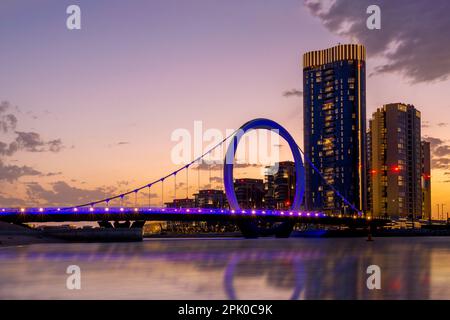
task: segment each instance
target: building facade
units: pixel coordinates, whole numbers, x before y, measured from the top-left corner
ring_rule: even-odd
[[[432,220],[431,189],[431,158],[430,143],[422,140],[421,145],[421,153],[422,161],[421,159],[422,173],[422,218]]]
[[[414,106],[401,103],[386,104],[374,113],[369,123],[369,130],[371,149],[369,154],[370,166],[369,174],[371,199],[370,210],[374,216],[382,216],[395,218],[402,217],[422,218],[423,197],[422,191],[423,181],[423,170],[429,171],[429,162],[426,170],[422,165],[423,161],[421,137],[421,114]]]
[[[207,189],[203,190],[199,190],[199,193],[194,194],[195,200],[195,207],[200,208],[225,208],[228,206],[226,196],[223,190],[213,189]]]
[[[264,207],[271,209],[289,209],[294,199],[295,191],[295,183],[296,179],[294,162],[289,161],[278,162],[278,171],[273,174],[265,174],[265,186]]]
[[[329,212],[350,213],[351,209],[347,207],[339,196],[328,186],[331,185],[356,208],[361,211],[365,211],[367,202],[366,147],[366,122],[365,49],[362,45],[351,44],[340,45],[324,50],[308,52],[303,55],[304,115],[304,147],[305,157],[311,161],[312,165],[306,159],[305,164],[306,183],[305,194],[305,207],[310,210],[324,210]]]
[[[246,178],[244,179],[236,179],[234,183],[235,194],[240,207],[244,209],[263,208],[264,190],[264,183],[263,179],[254,179]]]

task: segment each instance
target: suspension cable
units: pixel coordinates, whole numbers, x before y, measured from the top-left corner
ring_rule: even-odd
[[[296,144],[296,145],[299,150],[303,155],[305,160],[306,161],[312,166],[313,170],[317,172],[322,179],[336,194],[337,195],[342,199],[342,201],[350,207],[360,215],[364,214],[359,210],[342,195],[333,185],[328,182],[320,171],[314,164],[306,155],[303,150],[302,150],[298,144]]]
[[[151,206],[151,184],[149,184],[148,187],[148,205],[150,209]]]
[[[236,129],[235,131],[226,137],[218,143],[208,150],[201,155],[182,167],[170,173],[163,177],[152,182],[132,190],[126,192],[121,194],[116,195],[106,198],[95,201],[90,202],[68,207],[61,208],[61,210],[68,210],[81,207],[90,206],[101,203],[107,203],[112,200],[128,195],[135,191],[139,191],[152,185],[164,181],[164,179],[169,177],[174,174],[186,169],[192,164],[200,160],[223,144],[229,139],[234,136],[240,129]]]
[[[164,178],[161,182],[161,192],[162,190],[161,195],[161,200],[162,202],[161,207],[165,206],[164,205]]]
[[[189,197],[188,194],[189,196],[189,166],[186,166],[186,199],[190,198]]]
[[[177,185],[176,172],[174,175],[174,202],[176,199],[176,193]]]

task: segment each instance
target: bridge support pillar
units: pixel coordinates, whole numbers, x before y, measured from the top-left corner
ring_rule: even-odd
[[[241,232],[245,238],[251,239],[258,238],[259,234],[259,233],[258,229],[255,223],[251,221],[242,221],[238,223],[238,226]]]
[[[114,228],[110,221],[98,221],[98,223],[99,227],[108,228]]]
[[[258,227],[257,223],[253,221],[243,221],[238,223],[238,226],[242,233],[245,238],[257,238],[260,236],[271,236],[275,235],[275,237],[280,238],[288,238],[293,230],[294,224],[293,222],[284,222],[274,228],[267,229]]]
[[[131,225],[131,228],[143,228],[144,225],[146,221],[144,220],[136,220],[138,221],[134,221]]]
[[[130,228],[131,223],[129,222],[131,221],[126,221],[122,223],[118,221],[115,221],[114,223],[114,227],[117,228]]]
[[[292,222],[284,222],[286,223],[282,223],[275,231],[275,236],[278,238],[289,238],[291,233],[292,233],[294,227],[294,223]]]

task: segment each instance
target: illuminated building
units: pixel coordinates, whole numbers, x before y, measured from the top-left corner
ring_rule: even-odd
[[[286,209],[290,207],[293,201],[295,190],[295,166],[293,161],[289,161],[278,162],[278,171],[275,173],[267,173],[265,176],[265,186],[264,207],[272,209]],[[270,170],[268,166],[267,170]]]
[[[211,189],[207,189],[205,190],[199,190],[199,193],[194,194],[195,200],[195,207],[200,208],[223,208],[227,207],[227,203],[226,196],[223,190]]]
[[[244,179],[236,179],[234,182],[234,186],[236,197],[240,207],[244,209],[262,208],[263,204],[264,192],[264,183],[262,179],[252,179],[246,178]]]
[[[386,104],[374,113],[369,123],[369,131],[371,144],[369,173],[371,182],[370,184],[371,198],[370,210],[374,216],[405,217],[411,217],[422,218],[422,170],[421,121],[421,114],[414,106],[401,103]],[[429,177],[429,163],[426,173]]]
[[[365,86],[365,49],[362,45],[350,44],[340,45],[324,50],[308,52],[303,55],[304,115],[304,151],[306,156],[323,176],[323,178],[315,171],[309,162],[305,161],[306,184],[305,197],[305,207],[310,210],[323,210],[331,212],[350,213],[348,206],[344,204],[340,197],[327,185],[331,185],[359,211],[366,210],[366,167],[365,124],[366,118],[365,111],[366,107]]]
[[[431,160],[430,143],[422,140],[421,145],[421,155],[422,177],[422,218],[431,220]]]

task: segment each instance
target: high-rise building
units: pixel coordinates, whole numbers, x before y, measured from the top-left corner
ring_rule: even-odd
[[[236,197],[240,207],[244,209],[262,208],[263,204],[264,192],[264,183],[262,179],[253,179],[247,178],[243,179],[235,179],[234,186]]]
[[[421,145],[421,153],[422,161],[421,159],[422,173],[422,218],[432,220],[431,209],[431,160],[430,143],[422,140]]]
[[[369,130],[371,146],[371,150],[369,154],[370,166],[369,170],[371,199],[370,210],[374,216],[405,217],[421,218],[422,214],[422,173],[424,169],[422,165],[421,124],[421,114],[414,106],[401,103],[386,104],[374,112],[369,124]]]
[[[352,44],[345,44],[323,50],[308,52],[303,55],[304,115],[304,148],[305,155],[324,177],[324,179],[315,171],[308,161],[305,161],[306,184],[305,193],[305,205],[307,209],[346,213],[350,214],[351,210],[329,186],[330,184],[356,208],[362,211],[366,209],[366,156],[365,135],[366,131],[365,58],[365,49],[362,45]]]
[[[226,196],[223,190],[213,189],[206,189],[204,190],[199,190],[199,193],[194,194],[195,200],[195,207],[200,208],[223,208],[227,207],[227,201]]]
[[[264,207],[272,209],[286,209],[290,207],[293,201],[295,193],[295,184],[296,180],[295,171],[295,164],[291,161],[278,162],[278,171],[275,173],[269,173],[265,175],[265,186]],[[270,169],[271,167],[266,168]]]

